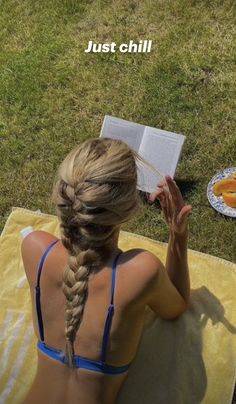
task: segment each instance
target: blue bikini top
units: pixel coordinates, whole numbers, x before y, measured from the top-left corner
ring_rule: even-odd
[[[116,274],[116,268],[118,259],[121,253],[120,251],[116,256],[112,266],[112,274],[111,295],[110,304],[108,308],[108,312],[107,317],[105,323],[102,344],[101,360],[97,361],[91,360],[78,355],[74,355],[74,360],[75,366],[104,373],[113,374],[118,374],[127,371],[131,363],[123,366],[115,366],[106,364],[106,354],[108,339],[111,327],[113,314],[114,314],[114,305],[113,303],[115,286]],[[39,349],[49,356],[65,364],[65,356],[63,351],[54,348],[47,345],[44,341],[44,332],[40,300],[40,278],[44,262],[49,252],[52,248],[59,240],[59,239],[48,246],[42,257],[38,268],[37,279],[37,284],[35,288],[36,292],[36,304],[38,323],[40,337],[41,341],[38,341],[37,345]]]

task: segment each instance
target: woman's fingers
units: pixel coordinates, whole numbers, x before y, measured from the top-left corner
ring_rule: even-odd
[[[161,195],[160,199],[159,199],[162,211],[163,211],[165,218],[167,222],[168,223],[169,223],[168,208],[166,198],[164,194],[162,195]]]
[[[190,205],[185,205],[181,210],[178,215],[177,219],[178,223],[180,223],[184,221],[192,211],[192,206]]]
[[[161,182],[163,183],[159,185],[162,187],[158,189],[158,190],[151,194],[149,199],[153,202],[156,198],[159,199],[161,207],[164,212],[166,218],[168,222],[170,222],[173,214],[173,207],[172,198],[168,188],[165,187],[166,183],[165,182]]]
[[[173,214],[172,209],[173,211],[172,206],[171,196],[170,193],[165,189],[167,188],[163,188],[163,194],[165,198],[166,209],[166,213],[168,217],[168,222],[170,222],[172,217],[172,212]]]
[[[150,194],[149,196],[149,200],[152,202],[153,202],[157,199],[155,198],[160,198],[158,197],[162,194],[163,190],[161,189],[157,189],[157,190]]]
[[[151,193],[150,194],[148,199],[150,200],[148,201],[154,202],[157,197],[159,197],[161,190],[162,192],[164,188],[165,189],[168,191],[168,187],[166,179],[166,176],[165,179],[161,180],[157,185],[157,190]],[[172,178],[170,177],[169,177],[170,179]]]
[[[166,184],[166,180],[164,179],[160,181],[157,185],[159,187],[161,187],[165,185]]]
[[[169,190],[171,194],[174,201],[179,203],[183,203],[183,200],[182,195],[178,187],[175,182],[170,176],[166,176],[166,181],[169,188]]]
[[[170,227],[178,231],[182,231],[183,227],[187,223],[187,219],[188,215],[192,212],[192,205],[185,205],[181,192],[179,188],[175,182],[170,176],[166,176],[164,180],[160,181],[158,184],[157,190],[149,195],[149,201],[154,202],[157,198],[159,201],[166,220]]]

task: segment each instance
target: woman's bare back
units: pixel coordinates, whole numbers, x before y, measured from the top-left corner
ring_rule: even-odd
[[[134,249],[123,253],[119,256],[116,275],[116,283],[114,297],[114,314],[107,349],[107,364],[117,366],[121,366],[131,362],[137,351],[143,327],[146,302],[150,280],[148,274],[144,267],[142,255],[144,250]],[[34,382],[23,404],[55,403],[72,404],[111,404],[115,402],[121,387],[127,376],[128,372],[115,375],[109,375],[81,368],[71,370],[65,365],[45,355],[38,349],[38,367]],[[111,288],[112,264],[119,250],[117,247],[112,253],[111,257],[96,273],[91,275],[88,284],[88,296],[85,306],[83,316],[74,344],[75,354],[94,360],[100,360],[104,326],[110,299]],[[45,342],[50,346],[60,350],[65,350],[65,297],[62,291],[62,276],[67,260],[67,251],[59,241],[53,248],[45,261],[40,281],[42,314],[43,318]],[[23,257],[26,273],[30,286],[33,309],[33,320],[35,333],[39,340],[39,335],[35,304],[35,290],[37,270],[41,256],[49,244],[54,241],[55,237],[45,232],[33,232],[25,242]]]

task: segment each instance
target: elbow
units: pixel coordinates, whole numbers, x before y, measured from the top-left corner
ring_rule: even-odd
[[[188,293],[184,298],[183,297],[185,304],[185,310],[183,311],[185,311],[189,308],[190,302],[190,289]]]
[[[175,320],[182,316],[187,310],[189,306],[189,300],[187,301],[183,299],[183,301],[181,305],[181,306],[178,307],[178,310],[176,310],[176,313],[171,316],[165,319],[171,320]]]
[[[176,318],[180,317],[183,314],[188,310],[190,303],[190,299],[189,297],[184,299],[183,298],[183,303],[179,313],[177,317]]]

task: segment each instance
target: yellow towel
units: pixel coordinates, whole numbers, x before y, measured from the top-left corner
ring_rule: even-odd
[[[119,396],[118,404],[195,404],[199,403],[214,404],[231,404],[235,379],[236,357],[236,265],[221,259],[189,250],[189,259],[192,288],[190,308],[181,317],[173,321],[167,321],[152,317],[152,311],[147,310],[146,323],[137,355],[131,366],[129,374]],[[30,225],[36,230],[40,229],[59,236],[59,224],[56,216],[39,213],[20,208],[13,208],[4,227],[0,240],[1,288],[0,293],[0,359],[0,402],[16,404],[22,402],[34,378],[37,364],[36,347],[37,340],[33,332],[30,294],[23,267],[20,251],[21,238],[19,231]],[[136,247],[148,249],[165,261],[166,244],[123,231],[120,232],[119,247],[124,250]]]

